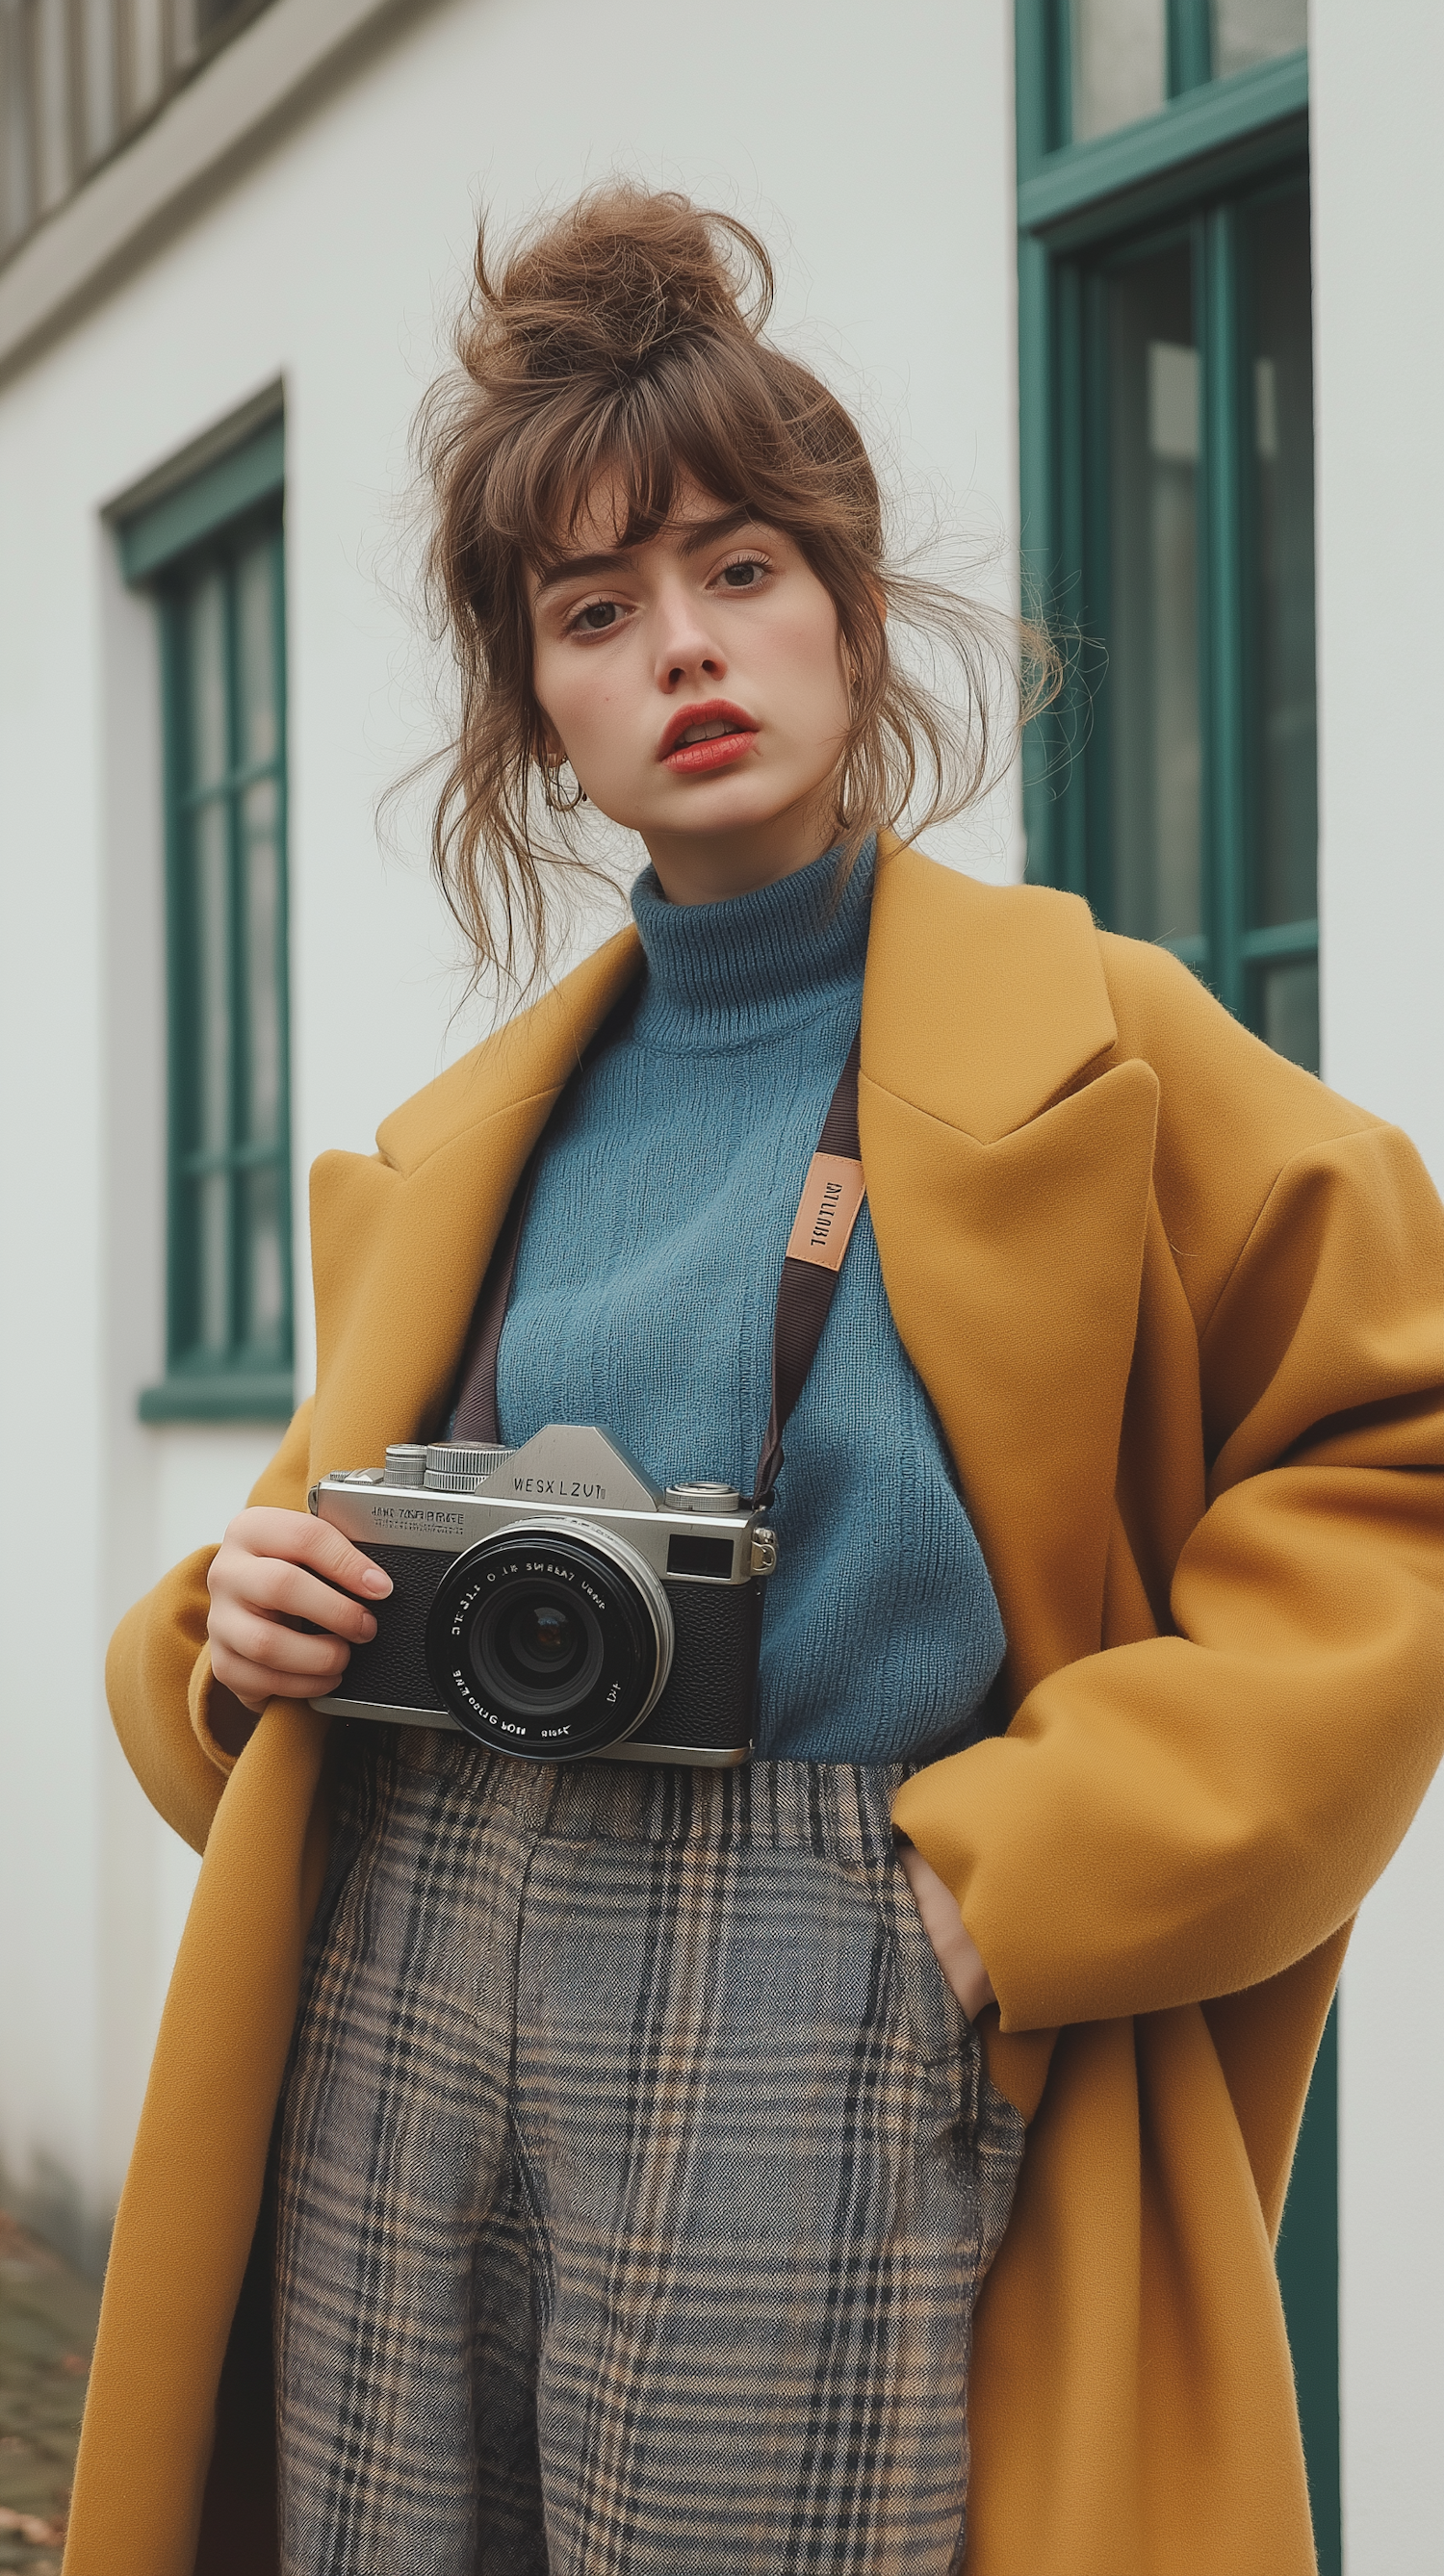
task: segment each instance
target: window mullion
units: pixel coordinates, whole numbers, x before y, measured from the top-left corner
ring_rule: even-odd
[[[196,1306],[196,1229],[193,1211],[194,1187],[182,1174],[182,1158],[186,1148],[186,1104],[192,1100],[194,1001],[187,976],[193,947],[188,878],[193,863],[189,840],[194,825],[184,801],[191,723],[186,676],[185,604],[180,596],[164,595],[161,604],[162,693],[164,734],[165,890],[168,1009],[167,1080],[167,1368],[181,1356],[188,1320]]]
[[[245,856],[241,821],[243,796],[234,783],[242,758],[240,688],[239,596],[234,556],[228,555],[225,564],[225,660],[227,761],[232,783],[227,799],[227,914],[230,938],[229,985],[232,1029],[228,1142],[230,1157],[226,1196],[228,1217],[227,1262],[228,1357],[233,1363],[240,1354],[245,1336],[244,1262],[246,1249],[243,1213],[246,1176],[236,1157],[245,1139],[245,1110],[249,1069],[245,918]]]
[[[1243,507],[1237,214],[1230,205],[1209,209],[1200,222],[1205,559],[1202,567],[1200,665],[1204,678],[1204,843],[1208,876],[1207,909],[1212,932],[1211,981],[1228,1008],[1242,1017],[1245,1001],[1242,951],[1247,853],[1246,750],[1243,699],[1245,605],[1241,553]]]
[[[1077,684],[1079,720],[1075,727],[1078,790],[1069,800],[1068,887],[1086,896],[1099,913],[1106,913],[1112,894],[1112,844],[1111,815],[1113,749],[1107,699],[1107,671],[1095,668],[1097,642],[1109,633],[1111,613],[1111,388],[1108,289],[1100,271],[1083,270],[1078,294],[1078,471],[1079,513],[1070,560],[1079,564],[1078,611],[1084,657]]]
[[[1209,0],[1167,0],[1167,37],[1168,93],[1171,99],[1207,84],[1212,76],[1210,15]]]
[[[1020,500],[1020,587],[1024,612],[1036,614],[1050,625],[1054,612],[1058,563],[1052,427],[1054,398],[1052,265],[1043,246],[1025,232],[1019,239]],[[1028,876],[1037,883],[1056,881],[1057,710],[1051,710],[1024,731],[1022,747],[1023,787]]]
[[[1060,432],[1057,455],[1055,558],[1065,616],[1070,627],[1082,626],[1087,614],[1087,377],[1083,283],[1077,266],[1066,262],[1056,273],[1055,354],[1057,418]],[[1071,674],[1056,731],[1053,881],[1073,892],[1085,893],[1087,882],[1087,821],[1085,765],[1075,756],[1087,726],[1084,673]]]
[[[273,541],[275,570],[272,584],[273,666],[275,677],[276,772],[276,821],[279,876],[276,961],[279,1062],[277,1143],[290,1137],[289,1056],[289,841],[284,549],[284,522],[276,528]],[[279,1158],[279,1254],[281,1263],[283,1348],[289,1353],[293,1342],[292,1222],[289,1148]]]

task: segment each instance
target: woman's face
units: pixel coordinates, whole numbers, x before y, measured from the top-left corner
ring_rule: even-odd
[[[664,532],[624,553],[617,549],[613,491],[599,487],[565,562],[533,579],[534,683],[553,755],[567,760],[588,797],[608,818],[641,834],[665,892],[676,902],[714,901],[780,877],[816,858],[834,838],[834,780],[849,718],[847,674],[833,600],[792,539],[689,488]]]

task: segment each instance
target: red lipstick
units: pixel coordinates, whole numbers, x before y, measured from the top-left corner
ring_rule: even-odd
[[[706,773],[729,765],[747,754],[758,729],[753,719],[731,701],[713,700],[676,710],[664,730],[657,758],[677,775]],[[709,728],[707,738],[687,744],[680,737],[701,727]]]

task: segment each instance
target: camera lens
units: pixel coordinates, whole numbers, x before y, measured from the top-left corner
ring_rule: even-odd
[[[469,1655],[476,1680],[491,1697],[553,1715],[576,1705],[593,1688],[604,1658],[604,1644],[596,1615],[587,1600],[559,1597],[560,1585],[542,1580],[492,1600],[468,1636]]]
[[[608,1749],[640,1727],[666,1685],[673,1651],[673,1618],[663,1583],[636,1550],[619,1536],[585,1522],[512,1522],[455,1559],[441,1578],[426,1624],[426,1668],[438,1696],[458,1725],[475,1739],[524,1758],[555,1763]]]
[[[562,1605],[542,1601],[511,1617],[505,1641],[505,1652],[520,1665],[533,1672],[554,1673],[567,1664],[575,1665],[582,1636],[581,1626]]]

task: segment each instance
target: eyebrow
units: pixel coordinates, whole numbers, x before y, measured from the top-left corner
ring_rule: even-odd
[[[538,577],[535,598],[564,582],[635,569],[635,552],[618,550],[599,552],[561,559],[547,567]],[[688,559],[756,520],[755,513],[748,505],[740,505],[716,517],[691,525],[681,539],[680,552]]]

